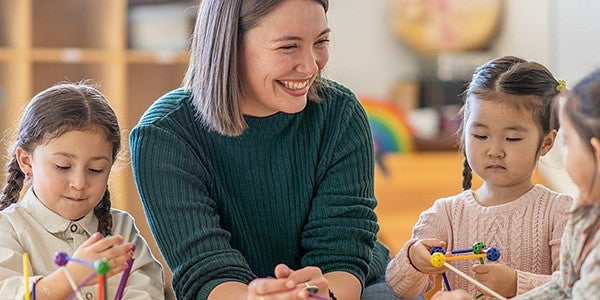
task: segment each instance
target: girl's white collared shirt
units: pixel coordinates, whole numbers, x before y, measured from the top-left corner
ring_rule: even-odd
[[[61,250],[71,256],[81,244],[97,231],[98,221],[91,211],[81,219],[76,221],[66,219],[55,213],[43,205],[30,188],[21,200],[0,212],[0,294],[3,299],[23,299],[23,294],[25,290],[23,275],[23,253],[27,252],[31,261],[31,266],[29,282],[29,291],[34,282],[44,276],[53,272],[59,268],[54,262],[54,253]],[[134,262],[123,297],[123,299],[164,299],[164,276],[162,267],[152,254],[146,242],[135,226],[133,217],[126,212],[115,209],[111,209],[113,221],[113,235],[119,234],[123,236],[124,240],[135,244]],[[107,279],[107,295],[109,299],[113,299],[121,277],[121,273]],[[81,289],[81,293],[85,299],[97,299],[97,286],[88,286]],[[86,278],[73,278],[78,284]],[[90,275],[95,271],[90,267]],[[44,291],[37,291],[38,295]]]

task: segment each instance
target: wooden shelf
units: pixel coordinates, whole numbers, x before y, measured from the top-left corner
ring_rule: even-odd
[[[122,47],[115,43],[115,37],[125,43],[126,37],[125,32],[118,32],[125,29],[127,4],[125,0],[54,0],[50,1],[38,0],[33,0],[32,11],[32,47],[54,47],[95,48],[104,49]]]
[[[17,59],[18,53],[14,49],[8,48],[0,48],[0,62],[3,61],[12,61]]]
[[[187,51],[141,51],[128,48],[128,11],[131,7],[127,0],[0,0],[0,133],[4,134],[17,123],[21,112],[32,96],[54,84],[64,81],[76,82],[85,79],[90,79],[99,83],[103,92],[116,110],[123,132],[124,150],[128,151],[127,136],[142,114],[153,101],[166,92],[181,85],[189,57]],[[115,170],[110,182],[113,206],[130,212],[135,218],[142,234],[149,242],[154,254],[162,259],[147,224],[127,160],[121,163],[121,170]],[[9,134],[3,137],[3,146],[12,141],[13,137]],[[170,286],[171,275],[163,261],[167,282]],[[5,155],[0,157],[0,164],[5,165]],[[196,5],[198,0],[189,0],[190,5]]]
[[[115,56],[108,52],[103,50],[97,50],[77,48],[36,48],[32,50],[31,57],[32,61],[37,62],[54,62],[64,64],[70,64],[94,62],[110,62],[115,60]]]
[[[183,64],[187,65],[189,58],[189,53],[185,52],[169,51],[141,51],[131,50],[127,52],[127,62],[131,64],[149,64],[172,65]]]

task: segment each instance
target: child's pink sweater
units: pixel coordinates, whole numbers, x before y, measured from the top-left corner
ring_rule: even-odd
[[[517,293],[521,294],[550,280],[552,272],[558,269],[560,244],[561,238],[573,200],[570,196],[554,192],[539,184],[519,198],[507,204],[486,207],[478,204],[470,190],[451,197],[436,200],[432,207],[422,213],[417,223],[413,228],[412,237],[387,266],[386,278],[395,295],[405,299],[415,297],[432,289],[434,282],[434,276],[421,273],[410,264],[407,255],[407,248],[418,239],[435,238],[447,242],[447,250],[469,249],[476,242],[483,242],[489,247],[495,247],[500,250],[501,256],[498,262],[504,263],[517,271]],[[475,295],[479,293],[474,285],[450,271],[446,273],[451,289],[464,289]],[[479,260],[452,260],[452,265],[472,276],[470,269]]]

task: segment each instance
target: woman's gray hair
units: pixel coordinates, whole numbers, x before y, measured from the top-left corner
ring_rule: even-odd
[[[189,65],[183,81],[183,87],[191,92],[198,117],[202,123],[221,134],[229,136],[240,136],[247,127],[240,106],[242,86],[240,75],[240,54],[244,40],[249,30],[257,26],[265,16],[286,0],[202,0],[199,7],[191,45],[191,53]],[[308,92],[309,101],[320,102],[317,91],[322,84],[320,73]],[[311,0],[322,4],[327,13],[329,0]]]

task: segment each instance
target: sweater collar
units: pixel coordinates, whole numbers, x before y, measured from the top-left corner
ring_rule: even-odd
[[[483,208],[487,210],[503,210],[520,209],[528,205],[532,201],[541,197],[545,197],[548,190],[539,184],[535,184],[531,189],[524,194],[520,196],[512,201],[502,204],[490,206],[483,206],[475,199],[473,190],[467,190],[463,192],[463,194],[469,205]]]
[[[261,137],[261,136],[269,138],[281,132],[298,113],[294,114],[290,114],[279,112],[269,116],[263,117],[243,116],[246,122],[248,127],[240,137],[242,138],[251,137]]]

